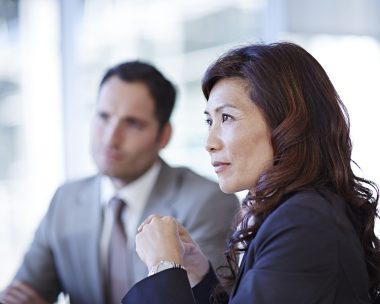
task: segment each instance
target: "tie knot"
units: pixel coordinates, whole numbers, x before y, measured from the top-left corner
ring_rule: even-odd
[[[123,210],[126,206],[125,202],[122,199],[115,197],[111,199],[110,204],[111,209],[115,219],[119,220],[120,218],[121,220],[121,215]]]

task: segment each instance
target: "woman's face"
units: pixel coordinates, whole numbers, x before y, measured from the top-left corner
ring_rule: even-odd
[[[270,131],[260,110],[250,99],[248,86],[239,78],[227,78],[217,82],[212,89],[205,109],[206,119],[209,126],[209,131],[206,145],[206,149],[210,155],[212,164],[218,177],[221,190],[228,193],[236,192],[247,189],[254,193],[254,189],[259,176],[262,171],[272,164],[273,154]]]

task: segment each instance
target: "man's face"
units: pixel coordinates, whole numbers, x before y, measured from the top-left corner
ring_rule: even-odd
[[[146,85],[140,82],[127,82],[120,80],[117,76],[113,76],[104,83],[100,89],[98,101],[96,107],[96,114],[93,121],[92,130],[92,153],[95,161],[100,172],[111,177],[119,188],[133,181],[145,173],[158,158],[158,153],[166,144],[165,136],[159,132],[159,123],[155,114],[155,105]]]

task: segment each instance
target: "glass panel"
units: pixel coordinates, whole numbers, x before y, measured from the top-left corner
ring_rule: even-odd
[[[173,114],[174,132],[171,142],[162,155],[171,164],[187,165],[202,174],[215,178],[203,145],[207,129],[202,116],[205,101],[200,87],[201,78],[209,63],[230,46],[249,41],[257,41],[260,29],[263,1],[178,1],[174,6],[172,1],[153,0],[149,1],[88,1],[84,2],[83,17],[79,23],[79,34],[77,38],[78,65],[81,72],[79,99],[91,110],[96,98],[98,83],[106,68],[122,61],[134,59],[145,60],[154,64],[170,79],[174,82],[179,90],[176,107]],[[86,172],[90,173],[95,168],[87,165],[92,162],[87,150],[88,160],[86,166],[83,162],[81,173]],[[75,146],[75,142],[88,142],[88,133],[81,139],[72,140],[71,146]],[[88,126],[90,113],[81,121]],[[75,172],[68,172],[69,176],[76,176]]]
[[[0,255],[1,265],[0,288],[1,290],[10,280],[23,255],[39,221],[46,209],[53,192],[63,179],[63,160],[61,126],[61,102],[59,86],[58,26],[56,1],[35,0],[31,1],[0,0],[0,222],[2,223],[0,231]]]

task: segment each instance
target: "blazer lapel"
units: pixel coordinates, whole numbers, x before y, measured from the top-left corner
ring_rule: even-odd
[[[242,276],[245,271],[245,266],[247,258],[247,252],[245,252],[243,256],[243,258],[239,267],[239,270],[237,275],[237,279],[232,291],[230,298],[232,298],[235,294],[239,284]]]
[[[255,240],[251,240],[247,247],[248,247],[247,251],[244,253],[243,258],[240,264],[236,282],[233,288],[230,298],[232,298],[235,294],[237,290],[240,283],[241,279],[247,270],[247,267],[249,267],[254,264],[254,256],[250,253],[254,251],[254,244]],[[248,266],[246,265],[249,264]]]

